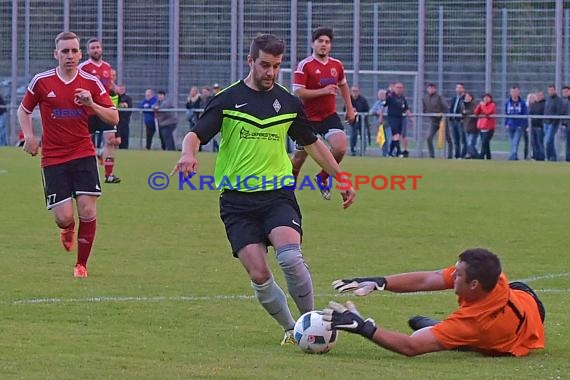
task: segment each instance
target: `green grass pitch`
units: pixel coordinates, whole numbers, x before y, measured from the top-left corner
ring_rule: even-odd
[[[326,355],[308,355],[293,347],[280,347],[281,330],[253,298],[248,278],[238,261],[232,258],[218,211],[218,192],[177,190],[176,179],[163,191],[151,191],[146,180],[153,171],[170,172],[179,156],[173,152],[119,151],[116,172],[124,181],[118,185],[103,185],[104,196],[98,202],[98,231],[86,281],[72,278],[75,255],[63,252],[52,216],[44,208],[39,161],[14,148],[0,148],[0,379],[179,379],[202,378],[247,379],[317,379],[564,379],[570,374],[570,302],[569,228],[570,224],[570,165],[565,163],[461,161],[363,158],[345,158],[344,169],[358,175],[422,175],[416,191],[376,191],[368,187],[361,188],[353,208],[342,210],[338,192],[330,202],[322,200],[318,192],[306,190],[297,193],[303,213],[305,257],[312,270],[318,308],[322,308],[332,299],[344,301],[354,297],[335,295],[329,283],[342,276],[387,274],[406,271],[437,269],[454,263],[461,249],[482,245],[499,254],[509,279],[528,279],[546,305],[547,348],[524,358],[488,358],[473,353],[441,352],[410,359],[376,347],[361,337],[341,333],[336,347]],[[354,300],[362,313],[388,328],[408,333],[407,318],[417,313],[441,318],[453,310],[457,302],[452,292],[400,295],[385,292]],[[200,174],[213,174],[214,154],[200,153]],[[285,284],[272,256],[270,261],[280,285]],[[314,175],[317,166],[309,162],[301,174]]]

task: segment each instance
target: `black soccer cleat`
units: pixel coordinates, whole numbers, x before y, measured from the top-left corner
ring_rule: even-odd
[[[440,321],[432,319],[428,317],[422,316],[414,316],[409,319],[408,322],[409,327],[413,330],[416,331],[426,327],[433,326],[439,323]]]
[[[121,181],[121,179],[113,174],[111,174],[105,178],[105,183],[114,183],[114,184],[122,182]]]

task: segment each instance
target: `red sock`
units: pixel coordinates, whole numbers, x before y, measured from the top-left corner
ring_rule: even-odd
[[[77,260],[77,264],[87,265],[87,261],[90,255],[92,246],[94,241],[96,230],[96,218],[94,217],[90,219],[84,219],[80,218],[77,238],[78,246]]]
[[[293,168],[292,173],[295,179],[295,182],[299,181],[298,180],[298,176],[300,172],[300,170],[296,169],[294,169]]]
[[[107,177],[112,174],[113,174],[114,164],[114,158],[112,157],[107,157],[105,160],[104,164],[105,170],[105,177]]]
[[[329,174],[322,169],[317,175],[321,177],[321,181],[324,183],[327,183],[329,176]]]

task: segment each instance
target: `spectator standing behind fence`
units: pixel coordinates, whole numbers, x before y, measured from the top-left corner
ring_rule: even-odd
[[[557,161],[557,154],[555,144],[555,137],[560,124],[560,119],[551,119],[545,118],[544,125],[544,142],[546,153],[546,159],[549,161]],[[548,96],[546,100],[544,116],[559,116],[563,114],[563,107],[562,100],[558,95],[555,85],[548,85]]]
[[[152,89],[147,89],[145,92],[145,97],[138,106],[143,109],[143,121],[145,126],[146,138],[146,149],[149,150],[152,148],[152,139],[153,139],[156,127],[155,120],[155,115],[153,109],[158,100]]]
[[[562,122],[565,129],[565,161],[570,163],[570,120],[565,118]],[[562,90],[563,99],[563,115],[568,116],[570,115],[570,86],[564,86]]]
[[[455,153],[454,157],[457,159],[465,157],[467,150],[467,146],[466,137],[462,123],[463,119],[460,117],[449,117],[449,125],[450,133],[453,139],[454,149]],[[464,97],[465,90],[463,83],[457,83],[455,89],[456,95],[452,98],[449,112],[455,114],[460,114]],[[448,158],[452,158],[449,155]]]
[[[199,115],[200,114],[196,111],[201,108],[201,98],[199,90],[197,86],[192,86],[188,95],[186,104],[185,106],[187,110],[186,112],[186,116],[189,122],[190,129],[192,129],[196,123]]]
[[[477,143],[479,135],[479,131],[477,128],[477,119],[474,115],[474,111],[476,106],[476,103],[471,93],[465,92],[464,98],[462,106],[461,112],[464,118],[463,123],[467,141],[467,152],[465,158],[468,159],[476,159],[480,158],[479,154],[477,150]]]
[[[172,151],[176,150],[174,138],[174,131],[177,126],[177,118],[176,113],[168,110],[175,108],[172,102],[167,97],[165,91],[161,90],[158,93],[158,102],[153,106],[158,124],[162,150]]]
[[[422,101],[423,109],[423,113],[434,113],[441,114],[445,113],[449,106],[446,101],[441,95],[437,93],[437,89],[435,83],[429,83],[426,90],[427,92]],[[435,158],[435,154],[433,142],[433,139],[440,127],[440,123],[442,119],[442,116],[430,116],[430,125],[427,142],[430,158]],[[447,139],[450,135],[446,133]],[[451,148],[448,149],[451,155]]]
[[[378,128],[380,128],[381,122],[380,120],[382,115],[386,116],[387,109],[383,109],[383,104],[386,98],[387,91],[384,89],[380,89],[377,94],[378,100],[374,103],[370,113],[377,116],[379,125],[378,124]],[[389,154],[389,148],[391,141],[392,135],[391,130],[387,124],[382,126],[383,128],[385,137],[385,141],[381,148],[382,148],[382,155],[386,158]]]
[[[383,123],[384,119],[384,108],[388,109],[386,119],[391,129],[392,135],[392,139],[389,150],[389,155],[393,157],[406,157],[408,156],[401,151],[400,142],[405,115],[408,117],[408,122],[412,121],[410,112],[407,101],[404,95],[404,86],[402,82],[396,82],[393,86],[393,91],[387,91],[381,114],[380,115],[380,122]],[[394,148],[397,151],[394,153]]]
[[[544,136],[543,119],[535,118],[531,118],[531,140],[533,144],[533,153],[535,161],[544,161],[545,159]],[[544,115],[545,111],[545,99],[543,91],[539,91],[534,94],[534,98],[532,97],[529,98],[529,115]]]
[[[352,132],[350,138],[350,143],[351,155],[354,156],[356,155],[356,149],[357,137],[361,131],[361,123],[364,122],[364,126],[365,128],[367,141],[369,146],[371,143],[371,137],[368,116],[357,115],[355,119],[351,125]],[[351,103],[355,112],[364,113],[368,113],[370,109],[369,105],[366,99],[360,94],[360,90],[358,86],[353,85],[351,89]],[[360,135],[361,140],[365,140],[365,136]],[[362,117],[364,117],[364,121],[361,121]],[[364,152],[361,152],[362,155]]]
[[[118,103],[119,117],[118,129],[117,133],[120,139],[119,149],[129,149],[130,123],[132,111],[124,109],[130,109],[133,107],[133,103],[132,99],[126,92],[126,87],[123,85],[115,87],[119,96],[119,105]]]
[[[511,149],[510,153],[509,160],[518,160],[518,149],[521,137],[523,132],[526,131],[528,124],[528,118],[506,118],[505,123],[509,136]],[[515,85],[510,88],[510,97],[506,100],[504,108],[505,115],[528,115],[528,110],[525,102],[520,95],[520,88]],[[527,151],[525,155],[529,155]]]
[[[2,96],[0,94],[0,146],[7,146],[8,144],[7,121],[7,114],[6,103]]]
[[[483,99],[475,109],[474,114],[478,116],[477,125],[478,130],[481,132],[482,141],[481,158],[484,159],[491,159],[491,155],[490,142],[494,134],[496,127],[496,120],[494,116],[496,115],[496,107],[491,94],[487,93],[483,95]]]

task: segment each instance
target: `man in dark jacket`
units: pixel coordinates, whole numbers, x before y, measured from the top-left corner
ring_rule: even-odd
[[[534,158],[537,161],[544,161],[545,157],[544,140],[543,119],[533,118],[531,120],[531,128]],[[530,104],[529,109],[529,115],[545,115],[545,102],[544,94],[541,90],[535,93],[536,100]]]
[[[422,102],[423,106],[423,113],[445,113],[449,106],[444,98],[439,94],[437,94],[437,89],[434,83],[430,83],[427,87],[427,93],[424,97]],[[438,132],[442,118],[441,116],[432,116],[430,119],[430,127],[427,142],[430,158],[435,158],[433,139],[436,133]],[[452,150],[451,137],[446,129],[446,139],[448,140],[449,158],[451,158]]]
[[[565,127],[566,142],[565,147],[565,160],[570,163],[570,119],[565,119],[567,120],[562,120],[562,123]],[[563,114],[566,116],[570,116],[570,86],[564,86],[562,90],[563,99]]]
[[[464,131],[463,118],[459,116],[460,117],[449,117],[449,123],[450,131],[452,136],[455,150],[455,159],[464,158],[467,152],[467,146],[466,135]],[[455,114],[461,114],[462,104],[464,99],[465,89],[463,83],[457,83],[455,88],[456,94],[451,101],[449,112]]]
[[[550,119],[546,118],[544,122],[545,145],[546,151],[546,159],[550,161],[557,161],[557,154],[555,144],[555,137],[560,125],[560,119]],[[559,116],[564,114],[562,99],[558,96],[555,85],[548,85],[548,97],[546,101],[544,115],[547,116]]]
[[[129,145],[129,136],[130,134],[129,127],[132,111],[123,109],[131,109],[133,106],[133,101],[131,97],[126,93],[126,88],[123,84],[122,86],[117,86],[116,88],[119,95],[119,123],[117,127],[117,133],[120,139],[119,149],[128,149]]]
[[[158,101],[153,108],[156,113],[156,117],[158,124],[162,150],[176,151],[175,147],[174,132],[177,126],[177,117],[175,112],[167,110],[175,108],[172,102],[166,97],[166,92],[161,90],[162,91],[158,91]]]
[[[351,155],[354,156],[356,155],[356,149],[357,137],[361,130],[361,123],[364,123],[364,126],[367,137],[368,144],[371,144],[371,137],[370,130],[369,121],[367,116],[357,115],[354,121],[351,125],[352,132],[350,138],[350,143]],[[361,113],[368,113],[370,109],[369,105],[366,99],[360,94],[360,90],[358,86],[354,85],[351,89],[351,102],[353,107],[356,112]],[[367,140],[361,135],[361,140]],[[364,142],[362,145],[363,146],[367,145]],[[361,154],[365,154],[362,151]]]

